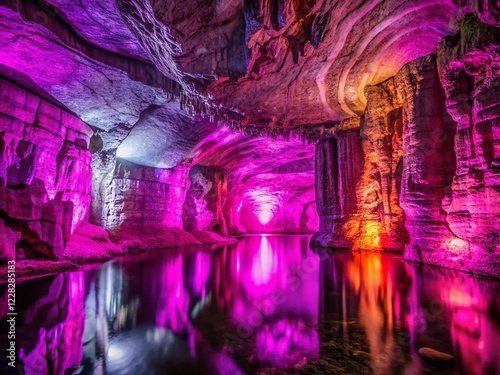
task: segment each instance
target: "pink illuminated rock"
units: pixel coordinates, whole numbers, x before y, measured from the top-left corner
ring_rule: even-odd
[[[226,202],[227,192],[227,174],[222,170],[218,168],[204,167],[195,167],[190,170],[190,187],[187,193],[183,208],[183,219],[184,229],[188,231],[197,230],[208,230],[213,231],[221,235],[227,235],[228,233],[224,215],[222,209]]]
[[[85,263],[91,261],[101,261],[109,259],[114,256],[123,254],[127,251],[120,246],[111,242],[108,233],[102,228],[98,226],[83,222],[77,228],[71,237],[64,252],[64,258],[76,263]]]
[[[239,189],[234,188],[229,191],[226,203],[223,208],[223,211],[229,235],[240,235],[246,233],[246,229],[241,224],[241,210],[243,203],[243,198],[239,194]]]
[[[71,234],[87,215],[90,203],[91,157],[88,146],[92,130],[76,117],[48,103],[4,80],[0,80],[0,131],[0,183],[0,207],[5,213],[4,219],[7,238],[8,257],[12,258],[12,239],[18,237],[15,241],[18,254],[21,258],[42,256],[52,258],[61,258]]]
[[[106,193],[106,201],[104,206],[105,214],[103,227],[109,231],[119,227],[123,229],[131,228],[140,230],[150,227],[165,226],[182,228],[182,208],[188,186],[188,167],[181,165],[173,169],[159,169],[137,165],[122,160],[117,165],[110,185]]]
[[[188,185],[188,168],[182,165],[172,169],[157,169],[149,167],[135,165],[122,160],[117,166],[109,187],[106,193],[106,200],[103,208],[106,213],[103,222],[103,227],[109,231],[113,241],[130,250],[144,250],[178,245],[193,244],[200,244],[193,236],[182,230],[182,209]]]
[[[237,241],[235,238],[222,236],[216,233],[210,231],[202,230],[194,230],[190,232],[189,233],[189,234],[196,238],[198,241],[204,244],[227,243],[236,243]]]
[[[500,61],[497,54],[500,49],[500,37],[497,29],[483,24],[470,15],[467,19],[470,27],[464,26],[459,39],[452,40],[448,38],[441,43],[439,51],[439,65],[441,78],[446,94],[446,104],[448,111],[457,124],[457,130],[454,140],[454,147],[457,158],[457,167],[448,196],[444,203],[447,223],[457,238],[452,245],[452,257],[457,265],[455,267],[480,274],[500,276],[498,270],[500,263],[500,244],[499,240],[500,226],[500,132],[499,128],[500,114],[500,82],[498,65]]]
[[[249,35],[247,45],[251,50],[248,66],[248,75],[237,82],[221,78],[210,85],[209,90],[219,102],[231,108],[239,108],[246,116],[249,123],[259,123],[265,126],[316,124],[363,114],[366,103],[364,88],[369,85],[375,85],[395,75],[402,66],[419,57],[435,52],[440,39],[447,34],[448,24],[458,11],[451,0],[438,1],[356,1],[347,3],[294,1],[285,1],[282,8],[269,7],[270,1],[260,1],[255,5],[247,5],[246,17],[252,21],[248,23]]]
[[[456,238],[448,226],[443,208],[443,200],[449,192],[456,166],[455,155],[453,151],[453,142],[455,131],[455,124],[448,115],[446,111],[444,92],[439,81],[435,57],[429,56],[406,65],[396,76],[396,83],[402,96],[403,104],[403,146],[405,150],[402,187],[401,203],[406,215],[406,227],[410,233],[411,241],[405,252],[406,259],[445,266],[451,266],[452,254],[450,246]]]

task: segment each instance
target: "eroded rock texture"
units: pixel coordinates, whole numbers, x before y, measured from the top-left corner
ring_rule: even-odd
[[[75,116],[2,79],[0,85],[0,217],[2,223],[0,227],[8,240],[3,243],[5,257],[12,259],[16,253],[18,257],[38,257],[61,258],[65,247],[71,234],[88,214],[91,197],[91,157],[88,147],[92,130]]]
[[[407,233],[404,227],[404,213],[399,204],[399,197],[401,189],[401,181],[403,150],[402,137],[401,104],[395,88],[394,80],[390,79],[377,86],[368,86],[365,90],[367,105],[360,127],[364,159],[362,173],[359,183],[356,188],[357,210],[345,227],[348,236],[352,241],[355,249],[372,249],[401,250],[408,239]]]
[[[406,226],[410,232],[411,240],[404,255],[408,259],[441,265],[449,260],[448,248],[454,243],[455,237],[450,230],[446,221],[446,214],[443,209],[443,199],[450,193],[452,180],[456,169],[455,154],[453,150],[453,139],[455,131],[455,124],[447,113],[444,98],[444,92],[439,80],[435,57],[429,56],[406,65],[395,77],[403,99],[403,127],[405,155],[404,159],[401,203],[406,213]]]
[[[126,162],[118,162],[112,180],[107,192],[107,199],[104,206],[107,211],[105,215],[106,220],[102,226],[111,233],[112,239],[131,249],[139,249],[160,248],[180,244],[198,243],[197,241],[182,230],[182,210],[188,186],[188,168],[180,165],[172,169],[159,169],[131,164]]]
[[[184,229],[188,231],[197,230],[210,230],[223,235],[228,234],[223,208],[226,202],[227,196],[227,174],[219,168],[205,167],[193,167],[190,172],[190,187],[187,193],[183,208],[183,215]]]
[[[403,155],[401,109],[401,103],[396,91],[393,78],[379,85],[367,87],[365,95],[369,99],[363,119],[352,118],[341,123],[333,138],[322,141],[318,144],[320,154],[316,155],[317,171],[316,188],[319,212],[322,222],[319,232],[312,240],[312,244],[360,250],[388,250],[401,251],[408,240],[408,235],[404,226],[404,214],[399,202],[401,187],[402,161]]]
[[[475,24],[475,28],[464,28],[459,39],[451,40],[447,38],[441,43],[439,51],[439,65],[441,77],[446,94],[446,103],[448,111],[456,123],[457,129],[454,141],[454,148],[457,160],[457,166],[449,194],[444,203],[444,209],[447,213],[446,220],[450,229],[457,237],[451,250],[455,262],[460,262],[461,266],[475,273],[492,274],[498,275],[497,269],[500,262],[500,232],[498,226],[500,214],[500,76],[498,51],[500,43],[500,35],[497,29],[480,23],[472,18],[469,22]]]
[[[314,245],[351,249],[354,243],[344,230],[345,223],[356,210],[356,187],[360,179],[363,162],[363,157],[358,130],[344,133],[338,133],[336,137],[328,138],[319,142],[316,147],[316,203],[320,221],[319,230],[310,241]]]

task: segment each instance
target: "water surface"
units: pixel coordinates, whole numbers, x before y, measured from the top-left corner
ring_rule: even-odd
[[[500,374],[500,282],[483,280],[452,271],[406,263],[398,256],[374,253],[316,252],[308,248],[309,236],[247,236],[236,245],[172,249],[121,258],[82,271],[35,279],[17,285],[17,331],[19,358],[26,374],[295,374]],[[423,345],[454,355],[456,359],[453,368],[438,369],[422,361],[416,353]],[[2,321],[2,333],[7,328],[4,317]],[[5,284],[0,291],[5,296]]]

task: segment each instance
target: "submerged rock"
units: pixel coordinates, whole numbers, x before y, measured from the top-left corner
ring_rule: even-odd
[[[453,356],[449,354],[438,351],[427,347],[423,347],[418,350],[419,356],[426,361],[435,365],[448,367],[453,365],[455,360]]]

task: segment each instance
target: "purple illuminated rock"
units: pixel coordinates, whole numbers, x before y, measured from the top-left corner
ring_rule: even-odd
[[[500,224],[500,129],[500,79],[498,73],[500,42],[500,36],[497,29],[483,24],[473,17],[469,17],[468,22],[476,27],[463,28],[460,39],[453,42],[449,37],[441,43],[438,56],[441,79],[446,95],[446,105],[449,113],[458,126],[454,141],[454,148],[457,159],[457,167],[444,208],[447,214],[446,219],[450,229],[458,238],[452,245],[452,258],[457,267],[479,274],[500,276],[500,244],[499,240]]]
[[[109,259],[117,255],[122,255],[127,251],[117,244],[112,243],[107,232],[102,228],[98,226],[83,222],[76,229],[72,235],[64,252],[64,258],[75,263],[85,263],[91,261],[101,261]]]
[[[101,1],[87,0],[76,3],[59,0],[48,0],[47,3],[52,9],[46,9],[47,17],[59,15],[69,22],[78,34],[83,37],[90,43],[97,45],[107,50],[123,55],[128,55],[143,59],[147,59],[147,55],[137,40],[133,35],[124,22],[119,13],[115,1]]]
[[[396,76],[396,83],[402,96],[403,104],[403,146],[405,151],[402,186],[401,203],[406,215],[406,227],[410,233],[411,241],[405,252],[405,258],[426,263],[450,266],[449,244],[456,238],[448,226],[443,208],[443,200],[449,192],[456,166],[455,155],[453,151],[453,142],[455,131],[455,124],[447,114],[444,93],[439,79],[435,57],[429,56],[406,65]]]
[[[139,119],[140,113],[152,104],[164,104],[168,98],[163,91],[130,79],[126,72],[89,58],[65,45],[58,37],[40,25],[24,22],[20,16],[10,9],[0,6],[0,63],[27,76],[37,85],[76,114],[86,123],[108,131],[120,124],[134,124]]]
[[[4,80],[0,80],[0,166],[0,209],[4,210],[5,231],[7,236],[8,258],[12,258],[11,245],[14,231],[20,235],[14,236],[18,254],[22,257],[36,257],[61,258],[71,234],[88,213],[90,202],[91,156],[88,150],[89,139],[93,132],[87,125],[73,115],[43,100]]]
[[[227,235],[228,231],[222,209],[226,202],[227,192],[227,174],[219,168],[203,167],[194,166],[189,173],[190,185],[183,207],[183,219],[184,229],[188,231],[199,230],[209,230],[217,233],[221,235]]]

